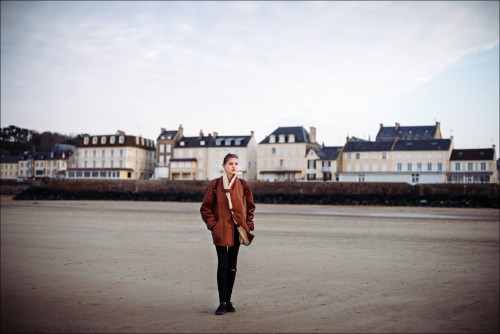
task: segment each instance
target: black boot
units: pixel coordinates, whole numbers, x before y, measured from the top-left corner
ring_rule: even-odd
[[[224,315],[222,314],[226,313],[227,309],[225,304],[221,303],[220,304],[216,311],[215,312],[216,315]]]
[[[233,306],[231,302],[227,301],[226,304],[226,308],[227,312],[235,312],[235,308]]]

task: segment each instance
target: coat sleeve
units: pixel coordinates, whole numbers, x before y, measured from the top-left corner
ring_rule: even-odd
[[[200,210],[201,216],[203,221],[205,222],[208,229],[211,231],[217,222],[216,216],[214,210],[215,205],[216,205],[215,201],[216,199],[213,192],[215,185],[216,180],[212,180],[208,185],[205,191],[204,198]]]
[[[247,211],[246,216],[246,223],[252,232],[254,229],[254,224],[253,220],[254,216],[254,212],[256,207],[254,203],[252,191],[248,183],[249,182],[244,181],[244,195],[245,193]]]

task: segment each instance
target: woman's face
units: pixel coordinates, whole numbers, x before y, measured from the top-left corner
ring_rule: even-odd
[[[222,165],[224,169],[227,174],[231,174],[233,175],[237,173],[238,169],[238,159],[234,158],[230,158],[227,162],[227,163]]]

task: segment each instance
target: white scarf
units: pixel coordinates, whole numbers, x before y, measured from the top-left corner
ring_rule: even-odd
[[[228,200],[229,208],[232,213],[232,207],[233,207],[230,193],[230,189],[233,185],[238,176],[234,175],[230,182],[229,181],[226,171],[223,174],[223,185],[224,191]],[[239,238],[240,243],[247,245],[250,243],[246,232],[236,221],[232,216],[233,221],[235,224],[237,228],[240,235]]]

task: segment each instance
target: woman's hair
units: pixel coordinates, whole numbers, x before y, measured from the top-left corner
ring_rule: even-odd
[[[227,164],[227,161],[232,158],[234,158],[239,159],[237,155],[235,154],[229,153],[224,157],[223,164]]]

